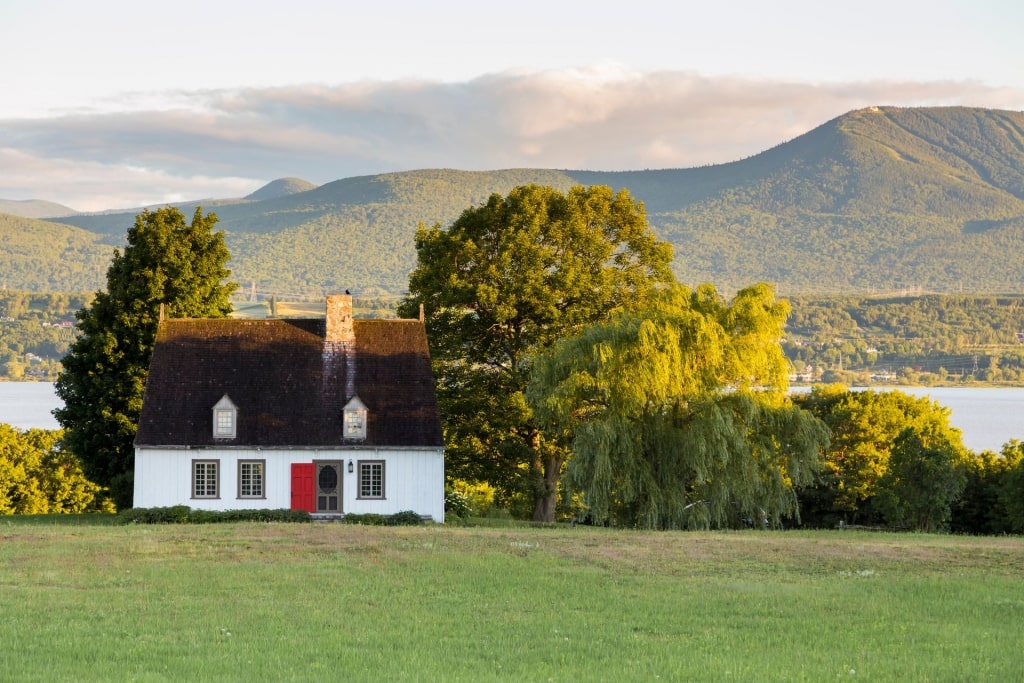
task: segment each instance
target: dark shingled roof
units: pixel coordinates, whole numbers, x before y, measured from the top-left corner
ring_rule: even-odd
[[[325,319],[278,319],[256,320],[216,319],[174,319],[161,322],[147,380],[145,396],[135,443],[144,446],[192,446],[333,447],[348,443],[342,439],[342,411],[351,396],[346,395],[351,388],[367,407],[367,439],[357,443],[373,446],[442,446],[442,436],[424,326],[417,320],[354,320],[355,344],[329,343],[324,340]],[[212,434],[212,408],[226,393],[238,409],[237,439],[215,440]],[[347,375],[354,370],[354,381]]]

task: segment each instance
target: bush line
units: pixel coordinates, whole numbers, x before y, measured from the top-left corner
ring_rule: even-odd
[[[142,508],[129,508],[118,513],[119,520],[125,524],[200,524],[246,522],[276,522],[293,523],[310,522],[314,517],[307,511],[283,509],[253,509],[214,511],[192,509],[184,505],[166,507]],[[388,515],[370,513],[362,514],[347,514],[338,520],[344,523],[378,526],[398,526],[419,525],[423,523],[423,518],[415,511],[407,510]]]

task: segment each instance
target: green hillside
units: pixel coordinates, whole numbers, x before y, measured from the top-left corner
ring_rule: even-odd
[[[243,288],[271,294],[317,294],[326,290],[402,292],[415,262],[413,239],[418,223],[449,223],[464,209],[521,184],[533,182],[565,189],[576,183],[625,187],[646,204],[653,229],[676,246],[675,272],[685,283],[712,282],[727,292],[760,279],[776,283],[781,293],[873,293],[906,291],[1024,292],[1024,113],[970,108],[880,108],[854,111],[755,156],[727,164],[690,169],[614,172],[519,169],[484,172],[428,170],[349,178],[304,191],[288,178],[243,199],[202,202],[218,214],[233,256],[231,267]],[[133,223],[133,213],[55,218],[117,241]],[[45,269],[52,260],[21,265],[21,270]],[[58,280],[55,275],[38,273],[31,282]],[[32,290],[30,282],[13,281],[10,286]],[[79,290],[70,283],[57,289]],[[196,203],[181,205],[188,213]]]
[[[100,236],[77,227],[4,214],[0,214],[0,290],[19,290],[43,292],[72,292],[95,291],[105,283],[105,276],[114,248],[111,243],[105,243]]]

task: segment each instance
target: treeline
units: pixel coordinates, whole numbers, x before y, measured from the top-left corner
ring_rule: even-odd
[[[76,331],[71,326],[75,320],[75,312],[85,306],[91,299],[92,294],[46,293],[0,290],[0,379],[15,380],[32,379],[54,381],[60,368],[60,359],[68,352]]]
[[[975,453],[964,447],[960,433],[949,424],[950,410],[925,397],[916,397],[897,390],[873,391],[852,391],[841,385],[826,385],[794,397],[795,403],[825,422],[830,431],[830,443],[824,452],[824,467],[817,473],[813,484],[796,490],[800,503],[800,524],[811,527],[863,526],[894,529],[982,534],[1024,533],[1024,443],[1014,439],[1003,446],[999,454],[988,451]]]
[[[879,384],[924,385],[973,383],[1024,384],[1024,294],[997,295],[932,295],[889,297],[790,297],[791,311],[782,348],[792,364],[792,374],[798,381],[833,382],[861,385]],[[0,379],[43,379],[52,381],[73,338],[73,330],[56,326],[74,320],[74,312],[89,302],[91,294],[41,293],[0,290]],[[395,316],[396,298],[369,287],[367,295],[355,297],[358,315],[374,317]],[[254,305],[236,303],[248,316],[289,315],[287,307],[276,311],[276,298]]]
[[[817,298],[793,297],[783,347],[793,366],[792,372],[803,380],[865,384],[889,383],[907,385],[925,384],[988,383],[1017,384],[1024,380],[1024,296],[925,295],[888,298],[847,297]]]

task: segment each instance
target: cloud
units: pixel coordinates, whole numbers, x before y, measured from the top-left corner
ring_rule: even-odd
[[[496,73],[456,84],[413,80],[165,93],[162,106],[154,106],[155,95],[129,95],[124,110],[77,111],[45,118],[0,120],[0,199],[50,199],[83,210],[122,208],[187,199],[241,196],[278,177],[295,176],[322,183],[349,176],[432,167],[480,170],[520,167],[609,170],[700,166],[742,159],[795,137],[847,111],[872,105],[926,106],[957,105],[1018,109],[1024,106],[1024,91],[966,82],[911,83],[879,81],[819,84],[702,76],[691,72],[636,72],[608,65],[591,69]]]

